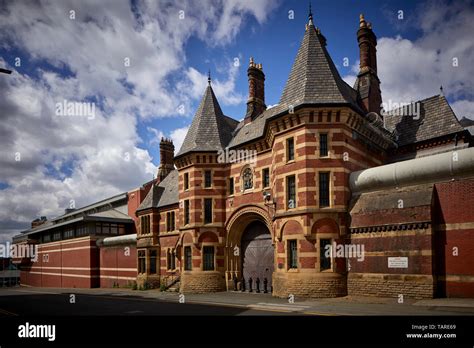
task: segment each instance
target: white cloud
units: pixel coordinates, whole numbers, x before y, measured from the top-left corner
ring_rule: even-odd
[[[190,127],[182,127],[184,128],[179,128],[172,131],[170,135],[171,138],[175,146],[175,153],[178,153],[180,148],[181,148],[183,142],[189,128]]]
[[[219,25],[228,18],[221,15],[224,8],[233,16],[253,16],[262,24],[268,14],[261,11],[267,5],[267,11],[274,6],[269,0],[256,2],[211,0],[206,2],[138,1],[132,5],[129,1],[58,1],[35,2],[4,2],[0,14],[0,49],[15,48],[26,53],[22,63],[33,66],[22,66],[11,75],[0,78],[0,140],[0,181],[8,185],[0,193],[0,234],[24,228],[37,216],[57,216],[73,199],[78,207],[130,189],[149,180],[156,171],[148,151],[139,147],[141,140],[137,132],[137,124],[147,118],[178,116],[177,109],[180,104],[185,106],[187,115],[192,115],[191,105],[195,102],[199,81],[191,82],[193,93],[181,92],[178,87],[189,79],[189,73],[184,48],[187,41],[193,34],[211,45],[225,44],[234,38],[240,27]],[[98,100],[95,119],[91,120],[79,117],[58,117],[54,112],[55,104],[64,100],[77,101],[89,101]],[[223,96],[222,103],[238,103],[239,95],[235,93],[235,74],[230,72],[226,81],[216,81],[215,89]],[[186,131],[186,127],[173,130],[169,135],[179,150]],[[172,74],[179,83],[171,86],[168,78]],[[178,18],[180,9],[185,10],[185,19]],[[0,65],[16,68],[1,59]],[[15,153],[21,153],[21,161],[15,161]],[[76,19],[69,18],[70,10],[74,10]],[[163,134],[156,130],[155,138]]]
[[[147,127],[147,131],[153,134],[153,136],[151,140],[149,141],[149,145],[159,145],[160,142],[163,137],[165,137],[165,134],[161,131],[149,126]]]
[[[377,47],[378,73],[381,83],[382,97],[385,102],[409,102],[432,96],[440,93],[439,87],[443,86],[444,93],[448,99],[454,100],[453,105],[458,105],[457,109],[467,114],[474,115],[474,80],[470,77],[474,76],[474,42],[471,37],[474,30],[474,9],[466,2],[449,3],[438,1],[425,3],[418,8],[416,18],[411,21],[411,25],[418,23],[417,29],[422,30],[419,39],[411,40],[400,36],[379,38]],[[355,74],[351,73],[343,78],[349,83],[355,81]],[[359,66],[355,66],[356,72]]]
[[[463,100],[459,100],[451,104],[451,106],[453,110],[459,119],[461,119],[464,117],[474,120],[474,101]]]
[[[228,66],[226,67],[227,75],[227,79],[223,81],[219,79],[212,78],[211,84],[218,100],[221,105],[236,105],[245,102],[245,97],[241,94],[235,91],[237,76],[239,70],[239,66],[235,66],[233,62],[228,62]],[[186,72],[186,80],[182,81],[177,87],[181,90],[190,96],[188,97],[195,99],[202,98],[206,87],[208,83],[208,77],[207,73],[202,73],[191,67]]]
[[[252,14],[260,24],[264,22],[271,11],[278,6],[279,2],[278,0],[270,1],[261,1],[239,0],[227,0],[223,2],[222,13],[217,24],[217,27],[213,36],[214,41],[218,43],[227,42],[234,38],[245,17],[244,14]]]

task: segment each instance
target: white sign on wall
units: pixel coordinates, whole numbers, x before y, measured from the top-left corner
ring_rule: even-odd
[[[388,268],[408,268],[408,257],[388,257]]]

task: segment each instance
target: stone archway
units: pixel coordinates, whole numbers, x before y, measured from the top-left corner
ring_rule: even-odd
[[[242,264],[244,252],[242,245],[243,238],[248,228],[255,224],[260,223],[260,229],[265,231],[264,235],[265,245],[269,245],[273,250],[274,238],[271,219],[267,211],[262,207],[255,205],[249,205],[239,209],[232,214],[226,223],[226,242],[225,253],[226,281],[227,289],[231,290],[236,288],[236,282],[241,282],[242,278]],[[269,290],[271,285],[270,277],[267,278]],[[264,269],[268,268],[271,274],[274,268],[265,267]],[[263,279],[261,279],[261,289],[263,289]],[[247,240],[252,239],[249,234],[246,238]],[[274,260],[274,250],[272,252],[272,260]],[[251,248],[255,247],[258,244],[252,244]]]

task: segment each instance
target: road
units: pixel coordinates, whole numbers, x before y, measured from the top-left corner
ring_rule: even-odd
[[[0,289],[0,316],[50,316],[105,315],[117,316],[122,315],[211,315],[237,316],[242,315],[291,315],[296,313],[281,312],[270,310],[257,310],[234,306],[230,306],[174,302],[128,295],[85,294],[81,293],[76,293],[72,304],[70,294],[51,292],[47,290],[28,290],[28,288]]]
[[[218,316],[279,315],[351,316],[380,316],[445,316],[474,315],[474,301],[468,299],[462,300],[449,300],[451,306],[444,306],[438,300],[434,300],[425,305],[416,305],[415,300],[407,301],[403,304],[398,304],[396,299],[365,299],[361,302],[346,298],[326,299],[298,299],[293,303],[289,303],[287,299],[274,298],[269,294],[247,294],[228,292],[205,294],[186,294],[184,303],[179,303],[179,293],[163,293],[156,290],[142,291],[134,291],[127,289],[71,289],[18,287],[16,288],[0,288],[0,317],[13,315],[18,316],[32,315],[37,316],[50,316],[105,315],[109,316],[134,315],[171,315],[182,316],[195,315]]]

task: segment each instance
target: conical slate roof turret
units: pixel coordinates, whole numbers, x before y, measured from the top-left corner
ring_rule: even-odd
[[[295,106],[308,103],[314,104],[323,103],[348,103],[356,105],[356,92],[342,80],[326,48],[326,40],[318,28],[314,26],[312,14],[310,10],[309,18],[304,37],[291,70],[290,74],[280,100],[280,104]]]
[[[176,157],[192,152],[198,152],[217,151],[225,149],[232,137],[232,133],[238,122],[224,115],[213,91],[209,77],[209,83],[186,136],[181,148]]]

